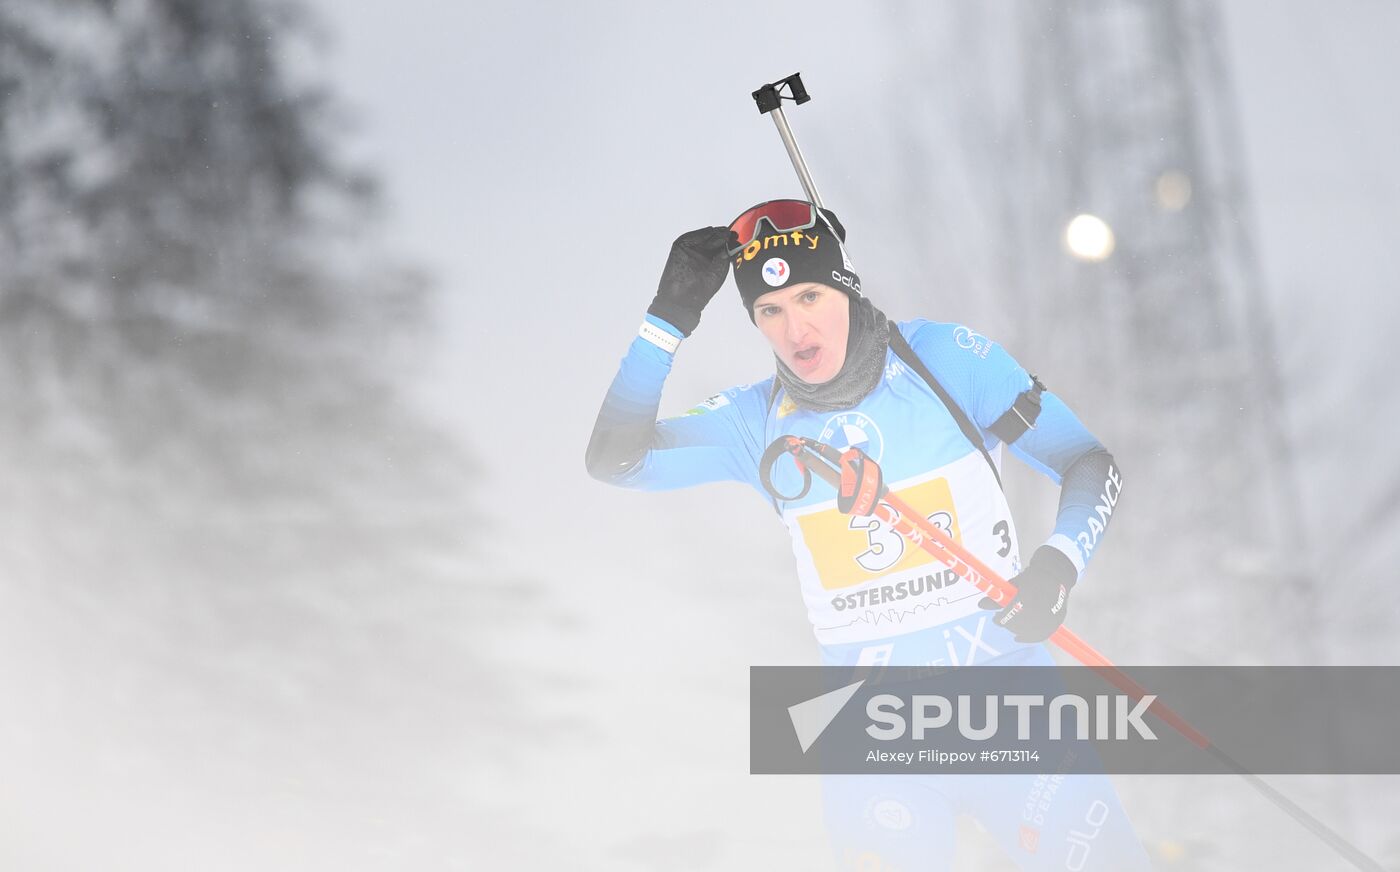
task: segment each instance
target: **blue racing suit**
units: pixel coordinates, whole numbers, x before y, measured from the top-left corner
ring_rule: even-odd
[[[661,392],[675,353],[653,339],[658,329],[679,342],[680,332],[650,314],[641,334],[632,342],[600,411],[586,458],[590,473],[600,480],[635,489],[663,490],[722,480],[746,482],[772,503],[790,532],[803,595],[824,663],[832,665],[1053,664],[1043,645],[1018,643],[977,606],[982,593],[873,518],[839,513],[833,491],[818,483],[805,495],[787,502],[771,498],[760,481],[758,463],[765,448],[780,435],[803,435],[840,448],[859,447],[880,465],[888,487],[1007,579],[1021,571],[1019,540],[996,473],[931,387],[891,349],[879,384],[853,408],[825,413],[800,410],[769,379],[718,393],[681,416],[657,421]],[[1148,862],[1108,779],[1100,775],[827,776],[823,781],[828,823],[843,868],[862,871],[947,869],[953,859],[953,815],[971,812],[1023,869],[1147,869]],[[1024,461],[1062,485],[1055,530],[1046,544],[1061,550],[1081,573],[1097,547],[1118,499],[1122,479],[1112,457],[1057,396],[1045,391],[1035,424],[1008,447]],[[1002,445],[988,430],[1033,382],[1004,348],[962,325],[916,320],[895,325],[914,352],[976,426],[992,462],[1000,463]],[[794,464],[783,461],[773,473],[773,483],[784,495],[798,492],[801,478]]]

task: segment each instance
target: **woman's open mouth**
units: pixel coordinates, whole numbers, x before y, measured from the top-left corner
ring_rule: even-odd
[[[809,346],[795,352],[794,357],[795,369],[802,373],[809,373],[813,371],[820,365],[822,358],[821,346]]]

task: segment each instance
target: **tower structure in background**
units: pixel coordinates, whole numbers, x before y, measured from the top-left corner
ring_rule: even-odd
[[[1144,581],[1180,600],[1183,615],[1218,607],[1241,608],[1265,594],[1281,608],[1252,623],[1257,634],[1211,650],[1214,659],[1234,652],[1275,661],[1314,653],[1277,645],[1299,628],[1312,602],[1296,483],[1262,283],[1251,235],[1235,103],[1227,67],[1219,12],[1212,0],[1072,0],[1018,7],[1017,36],[1024,65],[1020,149],[1027,215],[1016,229],[1025,271],[1008,291],[1036,329],[1026,336],[1028,356],[1046,370],[1101,389],[1094,416],[1128,444],[1118,453],[1125,465],[1135,521],[1114,528],[1116,567],[1140,580],[1125,596],[1141,599]],[[1111,229],[1112,239],[1066,239],[1066,229],[1078,214],[1095,215]],[[1194,641],[1182,626],[1158,627],[1160,650]]]
[[[1130,510],[1114,523],[1111,546],[1095,558],[1095,596],[1111,615],[1161,595],[1156,619],[1134,627],[1133,642],[1165,663],[1236,657],[1255,662],[1322,661],[1304,629],[1315,609],[1296,481],[1261,275],[1252,239],[1238,120],[1219,8],[1213,0],[1040,0],[1008,7],[973,4],[934,9],[916,3],[893,7],[893,37],[909,80],[890,107],[902,188],[889,192],[899,209],[908,250],[937,269],[945,287],[910,307],[978,321],[1082,414],[1121,460]],[[1223,621],[1200,620],[1202,615],[1241,610],[1267,594],[1269,611],[1235,623],[1228,645],[1218,638]],[[896,285],[922,294],[924,265],[910,261]],[[1074,222],[1076,258],[1066,236]]]
[[[1070,608],[1070,624],[1121,663],[1323,663],[1345,649],[1346,636],[1318,621],[1322,592],[1310,565],[1262,275],[1253,242],[1239,123],[1219,5],[1213,0],[1031,0],[1014,4],[900,4],[890,8],[900,73],[887,108],[899,187],[887,191],[900,217],[901,247],[912,251],[893,282],[914,310],[976,320],[1073,407],[1116,454],[1126,479],[1123,508]],[[1269,821],[1227,788],[1202,794],[1197,783],[1154,784],[1137,798],[1152,811],[1135,821],[1149,848],[1182,869],[1260,861],[1270,851],[1287,866],[1294,841],[1221,848],[1216,832],[1256,832]],[[1052,492],[1010,462],[1004,477],[1023,524],[1022,543],[1034,543],[1037,519],[1054,504],[1022,513],[1026,498]],[[1078,214],[1094,215],[1112,234],[1111,247],[1090,220],[1073,256],[1065,232]],[[1353,809],[1351,784],[1329,781],[1330,807]],[[936,251],[934,282],[922,281],[926,251]]]

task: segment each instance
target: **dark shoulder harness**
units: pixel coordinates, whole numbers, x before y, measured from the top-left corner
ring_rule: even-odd
[[[889,332],[890,347],[901,360],[915,371],[928,385],[943,403],[958,425],[960,430],[972,445],[982,454],[1000,487],[1001,483],[999,472],[985,445],[985,441],[977,427],[961,407],[951,396],[914,351],[892,320]]]

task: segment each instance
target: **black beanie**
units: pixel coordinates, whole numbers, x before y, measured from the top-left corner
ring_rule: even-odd
[[[821,209],[822,220],[809,229],[778,232],[765,218],[761,218],[753,240],[733,258],[734,279],[749,317],[754,320],[753,305],[761,295],[795,284],[813,282],[836,288],[854,297],[860,297],[860,282],[841,244],[845,238],[844,228],[831,211]]]

